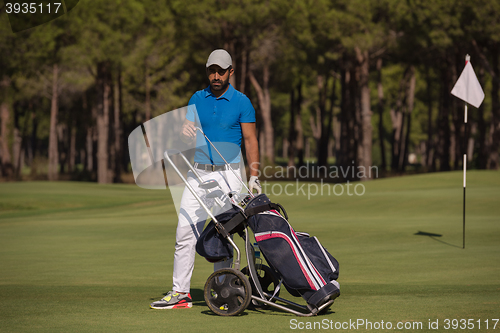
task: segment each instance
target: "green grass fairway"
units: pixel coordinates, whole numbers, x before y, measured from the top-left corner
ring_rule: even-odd
[[[275,310],[257,311],[247,310],[240,316],[227,318],[214,315],[204,303],[202,293],[205,281],[214,267],[198,255],[192,283],[193,308],[189,310],[151,310],[148,303],[158,299],[171,288],[172,259],[175,241],[176,213],[166,191],[145,190],[133,185],[104,185],[70,182],[28,182],[0,184],[0,332],[277,332],[313,328],[329,330],[344,327],[344,331],[355,329],[349,323],[369,321],[374,331],[454,331],[500,332],[500,322],[492,329],[500,315],[500,172],[477,171],[467,173],[467,229],[466,248],[462,250],[462,176],[461,172],[439,173],[364,182],[364,195],[348,195],[344,185],[344,195],[328,194],[326,184],[321,195],[308,197],[307,190],[314,191],[314,185],[291,183],[287,189],[292,196],[270,194],[270,198],[286,207],[294,229],[316,235],[324,245],[340,262],[341,295],[327,314],[311,318],[301,318]],[[276,193],[288,183],[272,183],[268,188]],[[414,235],[419,232],[439,234],[443,237]],[[366,324],[358,327],[357,331],[370,331]],[[429,329],[430,322],[438,326],[438,330]],[[302,303],[301,298],[289,298]],[[356,192],[363,192],[360,184]],[[393,329],[386,329],[389,322]]]

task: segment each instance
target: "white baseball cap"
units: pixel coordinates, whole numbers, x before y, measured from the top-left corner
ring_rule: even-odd
[[[217,65],[221,67],[222,69],[226,69],[230,66],[232,65],[232,59],[230,55],[226,50],[222,49],[217,49],[212,52],[208,58],[206,65],[207,68],[211,66],[212,65]]]

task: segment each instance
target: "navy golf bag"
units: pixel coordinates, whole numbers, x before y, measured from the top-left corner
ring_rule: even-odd
[[[330,299],[333,299],[340,295],[339,285],[337,281],[339,273],[339,263],[319,242],[317,238],[304,233],[296,233],[288,222],[286,213],[280,205],[272,203],[265,194],[260,194],[249,202],[245,210],[245,214],[248,218],[247,222],[254,234],[261,252],[270,266],[279,273],[287,290],[294,296],[302,296],[309,305],[317,308]],[[285,217],[280,214],[280,209]]]

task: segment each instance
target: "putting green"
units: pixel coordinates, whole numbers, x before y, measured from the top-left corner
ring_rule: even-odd
[[[467,331],[500,331],[500,322],[492,329],[500,315],[500,172],[473,171],[468,173],[466,248],[462,250],[462,176],[460,172],[439,173],[388,179],[352,184],[348,196],[346,184],[342,195],[338,186],[302,183],[269,183],[270,198],[284,206],[296,231],[305,231],[317,236],[323,244],[340,262],[341,295],[327,314],[311,318],[301,318],[275,310],[256,311],[246,310],[242,316],[228,318],[218,317],[209,311],[203,300],[202,290],[206,279],[214,268],[198,255],[192,283],[193,308],[189,310],[151,310],[148,305],[170,289],[173,252],[175,241],[176,213],[166,191],[145,190],[133,185],[104,185],[70,182],[0,183],[0,332],[128,332],[159,331],[216,332],[274,332],[292,329],[347,330],[436,331],[429,328],[439,327],[437,331],[456,331],[465,326]],[[289,296],[285,296],[301,304],[301,299]],[[430,237],[421,233],[442,235]]]

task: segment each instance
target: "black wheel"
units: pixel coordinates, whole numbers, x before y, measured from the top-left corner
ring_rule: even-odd
[[[279,279],[273,269],[267,266],[263,265],[257,265],[256,269],[258,276],[259,281],[261,285],[263,291],[268,294],[273,295],[275,289],[279,283]],[[259,302],[255,300],[252,300],[249,306],[258,309],[265,309],[270,306]],[[256,296],[260,296],[251,278],[250,281],[252,288],[252,294]],[[250,276],[249,267],[245,267],[240,271],[247,276]],[[275,296],[279,296],[279,291],[278,291]],[[274,302],[276,300],[271,300]]]
[[[239,271],[231,268],[224,268],[216,271],[210,275],[206,282],[204,289],[204,298],[209,308],[218,315],[223,316],[233,316],[242,313],[248,306],[251,300],[251,286],[249,281],[245,275]]]

